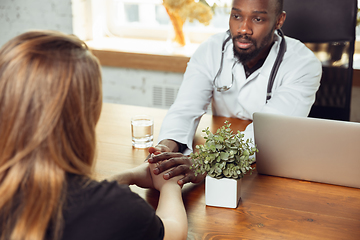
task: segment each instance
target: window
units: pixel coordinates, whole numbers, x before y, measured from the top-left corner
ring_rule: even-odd
[[[83,37],[95,39],[106,36],[113,37],[137,38],[159,40],[167,40],[172,30],[172,25],[165,8],[162,3],[162,0],[89,0],[85,1],[77,0],[73,0],[73,8],[76,8],[83,12],[88,11],[87,21],[83,21],[83,24],[77,24],[78,27],[74,26]],[[200,43],[215,33],[228,30],[228,23],[231,0],[206,0],[213,8],[213,16],[209,25],[205,26],[196,20],[192,22],[185,22],[183,29],[185,34],[189,37],[190,42]],[[74,19],[78,15],[74,9]],[[93,27],[87,27],[91,21]],[[86,34],[84,28],[86,28]]]
[[[165,8],[162,4],[162,0],[113,0],[108,3],[107,25],[109,34],[121,37],[148,38],[146,39],[166,40],[172,31],[172,25]],[[190,42],[201,42],[212,34],[219,32],[224,31],[228,28],[229,4],[226,4],[227,1],[219,1],[213,11],[213,17],[209,25],[205,26],[196,20],[192,22],[185,22],[183,29],[186,36],[188,36]],[[215,3],[214,1],[210,3]]]

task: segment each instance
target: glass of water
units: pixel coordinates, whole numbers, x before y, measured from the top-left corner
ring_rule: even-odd
[[[132,145],[136,148],[147,148],[152,146],[153,144],[153,130],[154,124],[153,119],[151,116],[143,115],[136,115],[131,118],[131,123],[132,141]]]

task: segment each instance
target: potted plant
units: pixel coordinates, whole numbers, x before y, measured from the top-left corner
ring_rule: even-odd
[[[244,135],[239,130],[235,135],[230,127],[232,125],[226,120],[225,124],[217,130],[215,134],[211,133],[208,127],[203,131],[207,135],[203,138],[207,140],[204,145],[197,145],[196,148],[199,151],[189,154],[193,161],[193,165],[191,167],[194,171],[195,175],[208,173],[205,179],[205,191],[206,205],[213,206],[233,208],[236,208],[240,199],[241,180],[247,172],[251,173],[254,168],[250,165],[253,161],[253,156],[258,150],[251,139],[243,140]]]

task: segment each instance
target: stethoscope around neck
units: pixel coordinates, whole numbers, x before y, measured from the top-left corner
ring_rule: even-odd
[[[271,98],[272,92],[271,94],[273,84],[278,70],[283,57],[286,50],[286,45],[284,37],[284,35],[281,29],[278,29],[277,31],[279,35],[282,39],[280,44],[280,48],[276,59],[272,69],[270,75],[267,88],[267,101]],[[231,36],[229,30],[227,31],[229,35],[225,40],[222,45],[222,54],[221,58],[220,67],[218,71],[213,80],[213,87],[215,87],[218,92],[224,92],[229,90],[232,86],[234,82],[234,78],[233,71],[232,72],[232,80],[230,85],[225,86],[221,86],[221,87],[217,86],[216,81],[221,73],[223,66],[223,61],[226,43],[231,39]],[[232,68],[236,65],[237,61],[235,61],[232,67]]]

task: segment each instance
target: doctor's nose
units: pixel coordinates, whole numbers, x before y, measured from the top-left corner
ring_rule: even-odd
[[[237,32],[242,35],[252,35],[253,31],[252,33],[251,23],[250,25],[247,21],[243,21],[241,24],[240,22]]]

